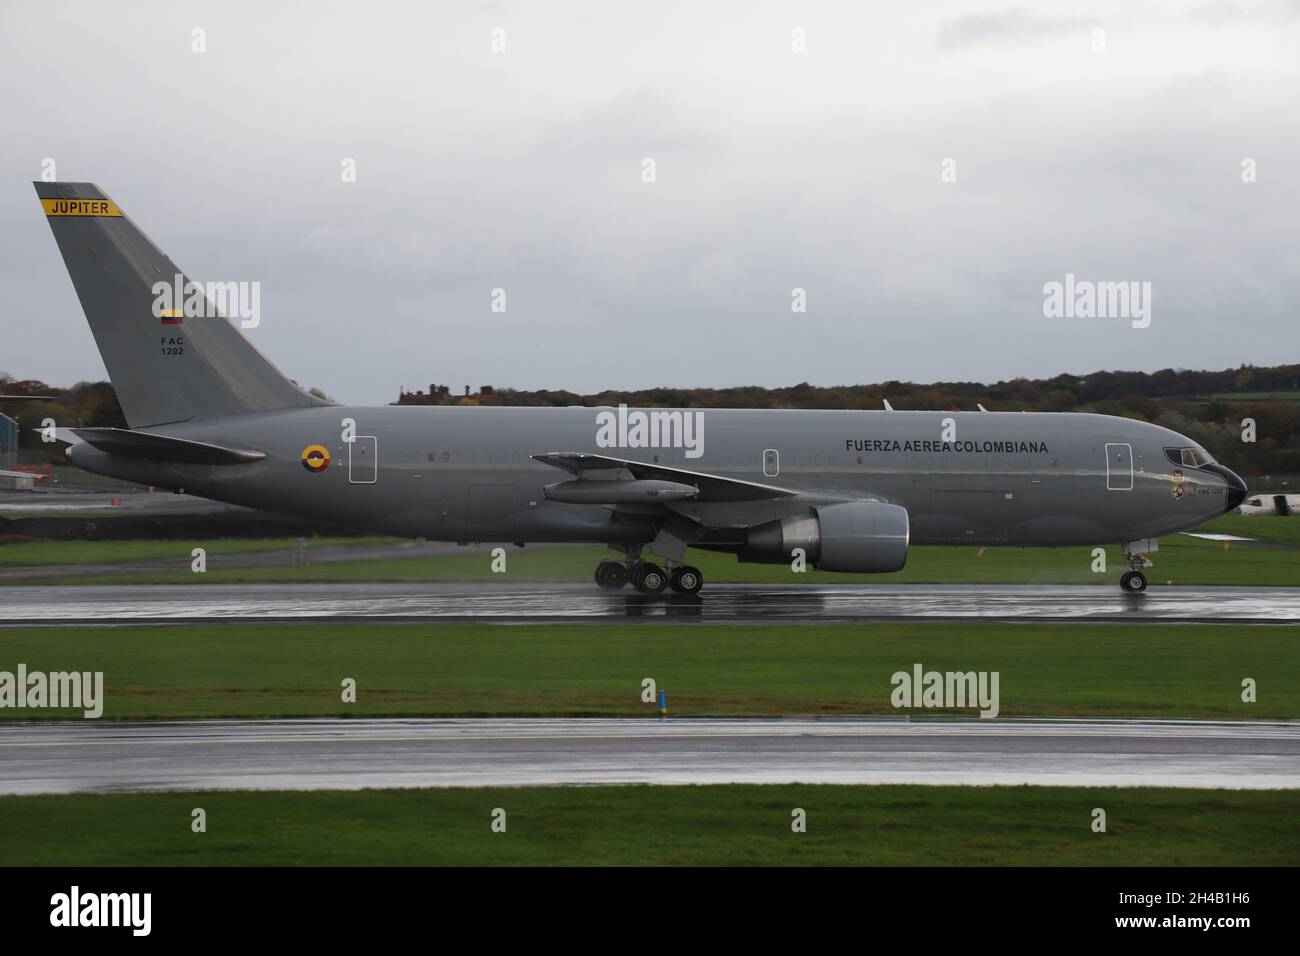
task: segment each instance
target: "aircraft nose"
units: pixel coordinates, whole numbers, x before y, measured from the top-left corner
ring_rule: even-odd
[[[1232,512],[1241,504],[1247,493],[1247,485],[1236,473],[1221,465],[1215,465],[1210,470],[1222,477],[1227,487],[1227,496],[1224,513]]]

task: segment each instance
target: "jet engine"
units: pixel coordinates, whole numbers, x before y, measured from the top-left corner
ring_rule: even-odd
[[[791,516],[751,527],[747,530],[746,543],[738,555],[741,562],[786,563],[791,561],[794,548],[802,549],[809,564],[820,570],[844,572],[894,572],[902,569],[906,561],[909,539],[909,519],[907,511],[901,506],[875,501],[853,501],[812,508],[812,514]]]

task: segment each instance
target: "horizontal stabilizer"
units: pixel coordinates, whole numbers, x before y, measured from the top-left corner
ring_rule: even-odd
[[[72,429],[65,427],[54,427],[51,431],[44,426],[32,428],[32,431],[37,432],[42,434],[44,440],[45,436],[50,435],[57,441],[70,445],[80,444],[83,440],[75,435]]]
[[[265,453],[258,450],[225,446],[117,428],[74,428],[72,432],[88,444],[108,454],[178,463],[219,465],[252,463],[266,458]]]

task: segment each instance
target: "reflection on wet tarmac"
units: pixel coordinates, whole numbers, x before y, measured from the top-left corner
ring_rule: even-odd
[[[299,621],[307,618],[518,621],[663,620],[763,623],[786,621],[886,621],[928,619],[1269,622],[1300,623],[1300,588],[1247,588],[1153,587],[1141,595],[1124,594],[1117,586],[895,585],[712,585],[700,596],[646,596],[630,590],[609,593],[590,585],[520,584],[331,584],[0,587],[1,623],[105,623],[139,621]]]
[[[0,793],[229,788],[273,789],[641,783],[672,784],[749,782],[1093,785],[1097,786],[1300,787],[1300,727],[1296,723],[1239,721],[841,718],[835,719],[504,719],[229,720],[180,722],[30,722],[0,727]]]

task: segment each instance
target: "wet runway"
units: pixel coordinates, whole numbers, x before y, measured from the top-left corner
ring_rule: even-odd
[[[630,589],[612,592],[581,584],[349,584],[21,586],[0,588],[0,624],[107,624],[153,622],[298,622],[313,617],[346,621],[411,620],[526,622],[589,622],[601,619],[764,623],[797,621],[876,622],[907,620],[1030,620],[1152,622],[1300,623],[1300,588],[1188,587],[1153,586],[1143,595],[1127,595],[1116,585],[709,585],[700,597],[641,595]]]
[[[757,719],[731,720],[569,719],[468,719],[26,723],[0,727],[0,792],[13,794],[230,788],[293,789],[601,784],[812,783],[1008,784],[1260,788],[1300,788],[1300,723],[1017,719]]]

